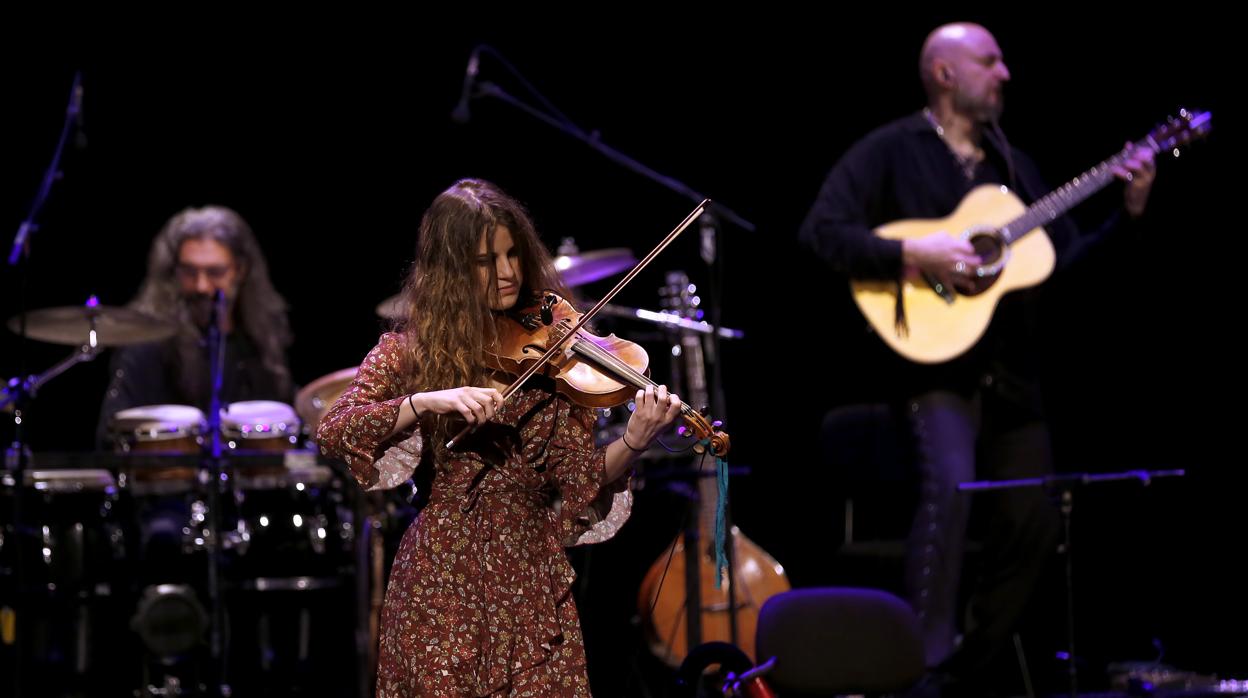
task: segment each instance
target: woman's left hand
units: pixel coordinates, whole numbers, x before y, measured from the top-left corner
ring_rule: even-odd
[[[657,436],[673,424],[680,414],[681,400],[674,394],[669,394],[666,386],[661,385],[656,388],[649,385],[644,391],[639,390],[634,398],[635,408],[630,417],[625,432],[626,445],[635,450],[645,450]]]

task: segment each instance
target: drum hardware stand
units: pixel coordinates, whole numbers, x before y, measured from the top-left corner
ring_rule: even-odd
[[[18,356],[19,375],[24,375],[27,339],[26,324],[26,293],[29,279],[30,235],[39,229],[37,221],[54,183],[64,177],[60,164],[65,146],[71,133],[77,133],[82,145],[81,116],[83,92],[81,72],[75,72],[62,129],[51,161],[26,218],[15,235],[8,259],[8,266],[15,269],[17,274],[19,325],[17,332],[20,338]],[[89,357],[61,363],[47,372],[36,383],[35,376],[23,381],[14,378],[5,389],[0,404],[0,409],[12,402],[14,418],[14,440],[5,457],[5,469],[13,481],[14,498],[11,524],[20,535],[22,528],[21,494],[25,484],[25,474],[29,453],[24,441],[25,429],[23,417],[27,397],[32,397],[39,386],[79,361],[94,358],[94,348]],[[14,593],[11,607],[0,602],[0,649],[8,645],[3,651],[13,655],[12,669],[9,673],[9,683],[15,696],[23,695],[22,685],[23,673],[22,640],[28,620],[23,614],[24,604],[21,598],[25,580],[20,551],[13,563]],[[95,332],[91,331],[91,344],[94,345]]]
[[[369,510],[380,511],[380,505],[375,501],[369,507],[369,499],[380,500],[370,493],[359,488],[353,494],[353,524],[356,609],[355,640],[357,663],[357,695],[361,698],[371,696],[375,686],[372,670],[375,666],[377,631],[374,611],[380,608],[380,600],[383,592],[384,551],[380,517]]]
[[[30,454],[24,443],[24,406],[36,396],[41,387],[77,364],[94,360],[103,349],[99,344],[93,318],[88,310],[90,328],[86,342],[76,351],[41,374],[28,376],[24,379],[20,376],[10,378],[0,390],[0,412],[13,405],[15,433],[14,440],[6,450],[4,469],[10,473],[16,485],[20,488],[26,467],[29,463]],[[93,294],[84,307],[93,308],[98,305],[98,300]],[[14,525],[19,521],[15,514]]]
[[[1147,487],[1154,478],[1186,476],[1184,469],[1151,471],[1139,470],[1111,473],[1074,473],[1013,480],[964,482],[958,485],[957,490],[967,492],[976,492],[1033,487],[1043,487],[1050,491],[1057,492],[1062,525],[1062,540],[1057,550],[1064,556],[1064,567],[1067,643],[1064,659],[1068,668],[1069,694],[1072,698],[1078,698],[1077,666],[1075,650],[1075,628],[1072,541],[1072,519],[1075,489],[1084,485],[1120,481],[1138,481]]]
[[[92,327],[87,341],[76,351],[41,374],[28,376],[24,380],[20,377],[12,377],[0,390],[0,411],[12,404],[17,404],[27,398],[34,398],[42,386],[79,363],[87,362],[96,358],[103,349],[98,345],[96,330]],[[98,299],[92,295],[85,306],[89,308],[98,305]]]
[[[373,556],[372,548],[374,539],[381,539],[381,521],[368,512],[368,498],[370,493],[358,488],[351,495],[352,522],[351,527],[353,563],[356,568],[354,595],[356,593],[356,627],[354,631],[356,642],[356,694],[361,698],[372,696],[373,688],[374,645],[373,638],[377,637],[373,630],[373,587],[374,581],[369,564]]]

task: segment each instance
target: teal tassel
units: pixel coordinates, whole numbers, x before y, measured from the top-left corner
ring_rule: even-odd
[[[716,573],[715,586],[716,590],[722,589],[722,581],[728,567],[728,559],[726,553],[727,538],[726,521],[726,509],[728,498],[728,468],[726,460],[717,456],[716,461],[718,492],[718,499],[716,508],[715,525]],[[703,446],[709,448],[709,440],[704,440]]]

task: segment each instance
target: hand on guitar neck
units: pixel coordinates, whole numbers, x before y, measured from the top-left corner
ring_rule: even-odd
[[[1137,146],[1127,141],[1124,151],[1128,154],[1126,159],[1120,166],[1114,166],[1112,170],[1116,177],[1127,182],[1124,193],[1124,206],[1131,218],[1138,218],[1143,214],[1156,173],[1155,154],[1151,149]]]

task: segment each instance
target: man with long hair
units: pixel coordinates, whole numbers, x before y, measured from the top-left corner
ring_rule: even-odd
[[[111,360],[110,383],[103,402],[97,437],[104,444],[109,421],[117,411],[136,406],[164,404],[188,405],[207,411],[212,397],[207,336],[217,292],[223,293],[225,310],[217,320],[225,339],[221,402],[263,399],[292,402],[293,385],[285,353],[292,339],[285,301],[272,286],[264,256],[249,225],[235,211],[219,205],[185,209],[169,219],[152,243],[145,280],[129,306],[177,326],[177,333],[168,340],[118,349]]]

